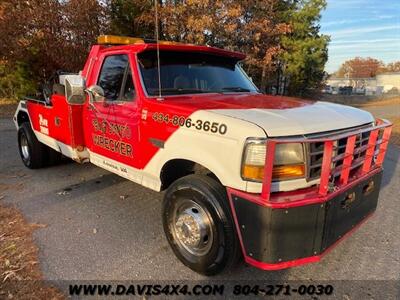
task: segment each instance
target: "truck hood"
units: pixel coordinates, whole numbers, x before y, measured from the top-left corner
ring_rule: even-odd
[[[184,109],[192,113],[199,110],[212,112],[218,114],[246,121],[257,125],[263,129],[267,135],[273,137],[303,135],[343,129],[363,125],[375,121],[370,113],[356,108],[337,104],[319,101],[312,101],[295,98],[244,93],[232,94],[210,94],[190,95],[174,97],[169,97],[164,101],[175,108],[174,110]]]
[[[348,106],[318,101],[310,105],[284,109],[262,109],[258,108],[242,109],[218,109],[212,111],[218,114],[244,120],[255,124],[262,128],[269,137],[289,136],[304,135],[354,127],[373,122],[374,120],[373,116],[368,112]]]

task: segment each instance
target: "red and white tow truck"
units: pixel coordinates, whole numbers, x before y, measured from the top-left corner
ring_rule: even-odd
[[[167,239],[177,257],[194,271],[208,275],[215,274],[232,265],[241,253],[247,263],[265,270],[277,270],[317,261],[376,210],[382,174],[382,167],[391,131],[391,125],[387,120],[375,120],[370,113],[355,108],[330,103],[307,101],[293,98],[262,95],[241,68],[240,63],[246,55],[215,48],[166,42],[155,43],[136,38],[101,35],[97,45],[93,46],[83,70],[78,74],[59,75],[50,94],[42,98],[26,98],[20,102],[14,118],[22,161],[29,168],[38,168],[51,164],[63,155],[81,163],[89,162],[156,191],[166,190],[162,210],[163,225]]]

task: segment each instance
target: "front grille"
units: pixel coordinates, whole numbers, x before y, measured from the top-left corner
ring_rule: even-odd
[[[308,181],[319,179],[321,175],[322,163],[324,151],[324,142],[313,142],[308,144]],[[367,148],[370,135],[370,131],[360,133],[356,138],[355,145],[352,163],[350,169],[352,173],[356,172],[361,166],[365,158]],[[331,171],[334,177],[340,176],[341,167],[345,158],[345,153],[348,137],[337,140],[334,143]],[[311,138],[323,137],[329,138],[330,135],[335,135],[367,128],[372,125],[369,124],[364,126],[359,127],[333,133],[329,133],[310,136],[308,138],[313,137]]]
[[[275,208],[287,208],[291,202],[299,202],[295,205],[308,205],[315,202],[327,201],[327,196],[346,187],[360,179],[367,178],[381,170],[387,150],[393,125],[388,120],[378,119],[373,123],[369,123],[362,126],[310,135],[274,138],[268,138],[266,145],[267,150],[265,161],[264,179],[260,196],[253,200],[262,205],[268,202]],[[282,188],[278,186],[279,193],[272,193],[272,189],[277,187],[272,185],[273,165],[276,158],[274,151],[267,151],[270,146],[273,150],[277,144],[288,144],[290,143],[302,143],[304,147],[306,165],[307,185],[302,181],[282,182]],[[354,143],[354,149],[349,149],[349,141]]]

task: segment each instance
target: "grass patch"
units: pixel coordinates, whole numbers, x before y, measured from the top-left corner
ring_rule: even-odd
[[[6,98],[0,98],[0,118],[12,118],[12,117],[14,114],[18,105],[18,100]]]
[[[28,224],[24,219],[21,213],[14,208],[0,204],[0,299],[66,299],[56,288],[46,285],[42,280],[43,278],[38,265],[38,250],[32,239],[32,234],[35,229],[44,227],[44,225],[38,224]]]
[[[380,106],[395,105],[399,105],[399,109],[400,107],[400,96],[398,96],[393,98],[387,99],[381,99],[372,100],[368,102],[360,104],[356,104],[353,106],[360,107],[365,107]]]
[[[391,114],[394,106],[396,106],[398,111],[400,112],[400,96],[388,99],[378,99],[374,100],[358,105],[353,105],[355,106],[364,109],[368,110],[370,108],[377,107],[381,107],[388,106],[387,110],[383,112],[376,116],[377,117],[387,119],[393,123],[392,135],[391,136],[390,143],[400,146],[400,116],[394,116]]]
[[[4,98],[0,98],[0,105],[1,105],[17,104],[18,102],[18,100],[16,99]]]

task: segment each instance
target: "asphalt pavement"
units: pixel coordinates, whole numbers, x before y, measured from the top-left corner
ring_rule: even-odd
[[[15,205],[23,212],[29,222],[48,225],[34,233],[34,239],[39,248],[40,265],[45,278],[51,280],[147,280],[151,279],[164,280],[191,280],[202,281],[204,277],[193,272],[181,264],[170,249],[163,232],[161,221],[161,202],[163,194],[152,191],[89,164],[81,165],[73,162],[38,170],[30,170],[24,167],[19,156],[17,146],[16,131],[10,119],[0,119],[0,196],[4,197],[2,201]],[[213,278],[221,280],[300,280],[400,280],[400,174],[399,147],[390,144],[384,166],[384,177],[377,212],[358,231],[342,242],[320,262],[286,270],[269,272],[259,270],[242,263],[232,270]]]

